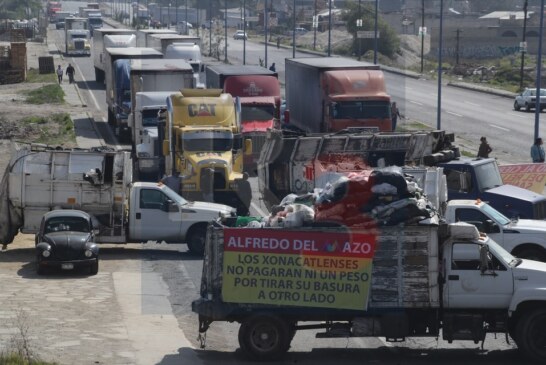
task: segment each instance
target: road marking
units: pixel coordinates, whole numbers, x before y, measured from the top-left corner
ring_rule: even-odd
[[[507,132],[511,130],[509,129],[505,128],[492,124],[488,124],[492,127],[505,131],[507,131]]]
[[[72,62],[75,64],[77,69],[81,76],[81,78],[84,82],[86,86],[87,90],[91,90],[87,81],[83,75],[83,74],[77,63],[75,62],[73,58],[72,57]],[[101,110],[100,106],[99,106],[98,102],[95,97],[93,92],[89,92],[90,95],[94,103],[97,110]]]
[[[509,115],[524,119],[527,119],[525,115],[519,113],[515,114],[517,113],[512,113]]]
[[[409,100],[409,102],[417,105],[423,106],[423,104],[412,100]]]
[[[473,106],[480,107],[480,105],[478,104],[466,101],[463,102],[465,103]]]
[[[453,112],[447,111],[447,113],[458,117],[462,117],[464,116]]]

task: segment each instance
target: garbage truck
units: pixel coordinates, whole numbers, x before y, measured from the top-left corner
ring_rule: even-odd
[[[98,231],[96,235],[96,243],[121,243],[154,241],[172,243],[187,243],[189,250],[198,254],[203,252],[207,223],[221,216],[228,217],[235,215],[235,210],[228,206],[212,203],[187,201],[162,183],[133,182],[132,165],[129,152],[115,152],[107,149],[65,150],[45,146],[14,143],[10,162],[5,172],[0,191],[1,198],[0,244],[8,245],[17,233],[35,233],[39,231],[42,215],[54,209],[75,209],[84,211],[91,215],[97,223]]]
[[[390,342],[399,342],[414,337],[442,338],[448,342],[459,341],[483,342],[487,334],[504,334],[512,337],[523,354],[540,363],[546,361],[543,334],[546,330],[546,293],[543,288],[546,277],[546,263],[515,258],[487,236],[479,234],[475,227],[466,223],[397,225],[362,229],[311,226],[294,228],[237,228],[217,222],[208,228],[199,299],[192,301],[192,311],[198,314],[200,338],[204,347],[207,331],[213,331],[214,321],[235,322],[239,323],[238,338],[242,353],[255,360],[271,361],[281,358],[287,352],[296,333],[305,330],[318,330],[317,338],[383,337]]]

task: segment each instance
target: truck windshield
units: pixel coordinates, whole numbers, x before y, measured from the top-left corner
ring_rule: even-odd
[[[75,40],[76,39],[87,39],[87,36],[84,34],[72,34],[71,37],[71,39]]]
[[[332,103],[332,107],[331,114],[334,119],[390,119],[390,103],[387,101],[346,101],[344,102],[338,102]]]
[[[241,118],[243,121],[260,120],[270,120],[274,118],[275,110],[274,105],[255,105],[251,106],[242,106],[242,111]]]
[[[100,18],[91,18],[90,16],[89,20],[89,24],[92,26],[97,27],[101,27],[103,23],[102,19]]]
[[[157,126],[158,124],[158,113],[160,109],[147,109],[142,111],[142,125],[145,127],[150,127]]]
[[[491,160],[490,162],[484,164],[476,165],[475,168],[475,172],[478,185],[480,192],[496,187],[503,185],[502,178],[499,171],[498,167],[495,161]]]
[[[484,204],[482,208],[483,208],[484,212],[491,217],[497,222],[502,225],[505,225],[511,222],[510,219],[492,207],[488,204]]]
[[[183,149],[186,151],[195,152],[203,151],[214,152],[223,152],[233,150],[233,135],[231,132],[223,131],[203,131],[199,132],[184,133],[182,136]]]
[[[517,259],[492,239],[488,238],[486,242],[488,246],[491,253],[498,259],[503,263],[509,266],[513,267],[518,265],[521,261]]]

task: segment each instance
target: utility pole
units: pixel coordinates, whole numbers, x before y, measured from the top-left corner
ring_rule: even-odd
[[[361,58],[361,40],[358,36],[358,31],[361,29],[362,25],[362,19],[361,4],[361,0],[359,0],[358,7],[358,15],[359,19],[357,19],[357,37],[356,41],[358,42],[358,59],[360,62]]]
[[[295,34],[296,22],[296,0],[293,0],[293,34],[292,39],[293,37],[292,44],[293,42],[292,53],[292,58],[295,58],[296,42]]]
[[[224,62],[227,63],[228,63],[227,51],[228,44],[227,39],[227,15],[228,17],[227,10],[227,0],[224,0],[224,19],[224,24],[225,26],[224,33],[225,38],[224,39]]]
[[[209,2],[209,15],[208,13],[209,19],[209,56],[212,56],[212,0],[208,0]]]
[[[522,39],[522,43],[520,48],[521,56],[520,78],[520,90],[523,90],[524,67],[526,48],[525,50],[526,44],[525,45],[526,39],[526,34],[527,18],[528,4],[528,0],[525,0],[524,7],[523,6],[524,14],[523,32]]]
[[[328,24],[329,22],[328,29],[328,50],[327,54],[329,58],[331,55],[331,37],[332,19],[332,0],[329,0],[329,19]]]
[[[537,60],[537,70],[536,93],[535,118],[535,126],[534,135],[535,139],[539,137],[540,109],[541,83],[542,56],[542,48],[544,20],[544,6],[545,0],[541,0],[540,17],[539,42]]]
[[[315,0],[314,3],[314,10],[313,23],[314,35],[313,46],[313,50],[316,50],[316,36],[318,24],[317,5],[317,0]]]
[[[424,70],[424,49],[425,29],[425,9],[424,4],[425,0],[422,0],[421,25],[421,29],[420,33],[421,39],[421,74],[423,74]]]
[[[265,33],[264,31],[265,37],[265,56],[264,65],[267,69],[268,61],[268,32],[269,28],[268,27],[269,19],[268,0],[265,0],[264,15],[264,23]]]
[[[460,32],[461,34],[462,30],[458,29],[454,32],[456,32],[456,65],[459,65],[459,58],[460,52],[459,54],[460,47],[459,49],[460,43]]]
[[[243,13],[242,17],[243,21],[243,30],[245,36],[246,34],[246,0],[243,0]],[[243,37],[243,65],[246,65],[246,37]]]
[[[437,108],[437,129],[440,130],[441,128],[441,110],[442,102],[441,104],[442,95],[441,90],[442,92],[442,62],[443,56],[442,58],[443,49],[442,51],[443,45],[443,0],[440,0],[440,23],[439,36],[438,59],[438,85]]]
[[[378,43],[378,4],[379,0],[375,0],[375,14],[374,33],[374,64],[377,64]]]

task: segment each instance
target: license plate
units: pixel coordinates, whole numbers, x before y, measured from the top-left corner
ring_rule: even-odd
[[[66,264],[62,264],[61,267],[64,270],[70,270],[74,268],[74,265],[71,263],[64,263]]]

